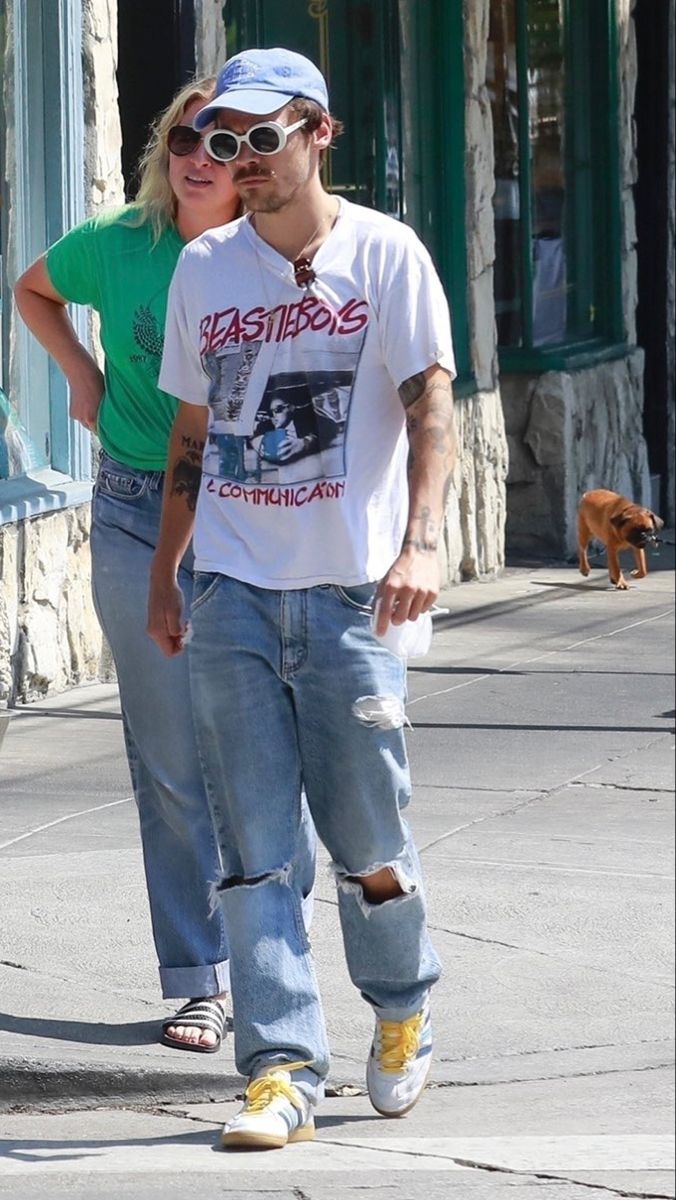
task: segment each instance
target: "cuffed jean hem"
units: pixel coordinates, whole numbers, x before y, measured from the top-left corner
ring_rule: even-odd
[[[415,1009],[405,1008],[382,1008],[369,1001],[367,997],[364,997],[371,1005],[376,1016],[383,1021],[395,1022],[399,1023],[405,1021],[418,1014],[424,1007],[425,1003],[429,1000],[430,993],[429,990],[419,1005]]]
[[[213,964],[208,964],[191,967],[160,967],[159,972],[163,999],[187,998],[206,998],[230,991],[230,969],[228,960]]]

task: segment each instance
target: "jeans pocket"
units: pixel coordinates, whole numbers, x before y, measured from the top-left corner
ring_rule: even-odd
[[[217,590],[224,577],[221,573],[196,571],[193,577],[193,584],[192,599],[190,608],[191,614],[199,608],[211,598]]]
[[[332,585],[333,592],[343,603],[353,609],[369,615],[372,613],[375,594],[377,587],[377,582],[369,582],[347,587],[340,585]]]
[[[102,496],[107,496],[117,500],[127,500],[134,501],[145,495],[149,484],[149,477],[147,472],[126,468],[121,464],[115,466],[102,464],[99,469],[95,487],[96,492]]]

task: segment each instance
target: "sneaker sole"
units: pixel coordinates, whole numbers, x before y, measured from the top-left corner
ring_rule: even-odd
[[[377,1113],[385,1117],[393,1119],[403,1117],[409,1113],[414,1108],[421,1098],[425,1090],[432,1064],[430,1064],[423,1083],[415,1099],[403,1109],[389,1111],[379,1107],[369,1094],[370,1103]]]
[[[287,1137],[261,1133],[250,1130],[236,1130],[222,1134],[220,1143],[222,1147],[237,1147],[241,1149],[267,1149],[282,1148],[288,1144],[313,1140],[315,1136],[315,1124],[309,1124],[292,1131]]]

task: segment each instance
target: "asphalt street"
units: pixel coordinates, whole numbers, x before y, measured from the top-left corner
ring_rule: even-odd
[[[410,664],[408,744],[416,795],[409,815],[422,855],[434,938],[445,972],[434,994],[435,1058],[430,1087],[405,1121],[384,1121],[371,1110],[362,1083],[372,1019],[344,972],[334,890],[324,857],[319,867],[313,940],[333,1054],[330,1096],[318,1115],[318,1141],[264,1154],[215,1152],[216,1132],[242,1092],[229,1037],[218,1056],[178,1053],[157,1044],[158,1023],[173,1007],[159,998],[133,803],[124,756],[117,694],[113,686],[84,687],[11,713],[0,750],[0,1193],[18,1200],[160,1199],[275,1196],[283,1200],[413,1199],[584,1200],[590,1196],[673,1197],[673,982],[674,594],[673,549],[666,547],[645,578],[624,594],[610,589],[600,564],[587,581],[568,565],[520,565],[493,582],[466,584],[445,593],[430,656]]]

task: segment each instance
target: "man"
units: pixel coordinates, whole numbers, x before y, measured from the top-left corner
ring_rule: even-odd
[[[197,571],[191,619],[190,667],[195,721],[224,867],[217,890],[231,937],[235,1044],[238,1069],[250,1079],[243,1107],[223,1132],[223,1146],[278,1146],[314,1136],[313,1112],[328,1071],[328,1053],[320,1001],[302,916],[294,850],[302,784],[319,834],[332,857],[350,977],[375,1012],[375,1033],[367,1068],[368,1092],[378,1112],[398,1118],[416,1104],[432,1061],[428,994],[441,969],[428,938],[418,857],[400,812],[411,795],[404,739],[405,666],[377,637],[430,609],[439,589],[437,546],[455,453],[451,384],[454,368],[447,304],[429,257],[413,232],[393,219],[327,195],[318,170],[336,129],[322,76],[310,61],[285,49],[248,50],[225,63],[213,100],[195,119],[197,129],[214,120],[219,128],[204,139],[209,153],[226,161],[249,215],[236,225],[210,231],[185,249],[172,285],[160,384],[181,398],[169,456],[161,543],[155,556],[148,629],[166,655],[179,654],[187,630],[174,577],[199,498],[194,538]],[[323,394],[326,379],[340,380],[346,416],[338,469],[334,455],[324,477],[270,485],[224,470],[213,440],[226,437],[245,446],[269,411],[271,394],[305,381],[310,397]],[[237,400],[223,417],[222,379],[238,380]],[[192,496],[185,495],[185,471],[193,473]]]

